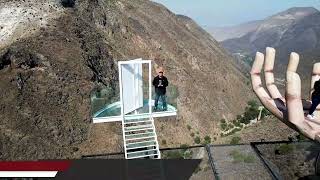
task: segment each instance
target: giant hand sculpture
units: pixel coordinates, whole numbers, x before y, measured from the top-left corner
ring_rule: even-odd
[[[299,76],[296,72],[299,62],[299,55],[296,53],[291,53],[289,62],[286,73],[286,93],[285,97],[282,96],[275,84],[273,70],[275,58],[275,49],[267,47],[266,50],[266,56],[258,51],[256,57],[251,70],[251,78],[253,90],[260,100],[264,107],[268,109],[274,115],[288,126],[300,133],[313,140],[320,142],[320,114],[316,114],[315,120],[310,120],[305,117],[304,110],[308,110],[310,106],[310,101],[306,101],[301,99],[301,81]],[[320,79],[320,63],[315,63],[313,69],[311,84],[311,89],[312,91],[314,82]],[[264,65],[264,73],[267,90],[262,86],[261,73]]]

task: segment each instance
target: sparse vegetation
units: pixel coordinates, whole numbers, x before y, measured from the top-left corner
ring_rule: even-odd
[[[194,139],[194,141],[196,144],[200,144],[201,142],[201,138],[198,136],[197,135]]]
[[[181,143],[180,148],[186,149],[190,146],[187,144],[182,144]]]
[[[161,141],[162,145],[166,145],[167,143],[165,139],[164,139]]]
[[[231,139],[230,144],[239,144],[239,143],[241,140],[241,138],[237,136],[233,136],[235,137],[231,137],[233,138]]]
[[[190,125],[187,125],[187,129],[190,131],[192,129]]]
[[[255,157],[252,155],[242,153],[237,150],[233,150],[230,154],[232,156],[234,164],[235,163],[243,162],[246,163],[251,163],[255,162]]]
[[[296,137],[298,141],[303,141],[308,139],[302,134],[298,134]]]
[[[185,144],[181,144],[183,145],[180,145],[181,150],[175,150],[169,151],[164,153],[164,157],[170,159],[191,159],[193,154],[193,153],[189,148],[188,150],[189,145]]]
[[[210,144],[211,142],[211,137],[207,135],[207,136],[204,137],[204,144]]]
[[[180,152],[182,151],[176,150],[172,151],[170,151],[165,153],[164,156],[169,159],[183,159],[183,154]]]
[[[221,123],[220,125],[221,129],[225,131],[227,129],[228,125],[225,123]]]
[[[282,144],[278,146],[275,151],[275,154],[286,154],[291,153],[294,149],[294,145],[290,144]]]
[[[244,158],[244,162],[247,163],[254,163],[255,161],[255,157],[252,155],[248,155]]]
[[[243,116],[238,115],[237,118],[238,119],[240,123],[249,124],[251,120],[252,120],[258,117],[259,113],[260,113],[259,106],[258,102],[254,100],[250,100],[247,104],[247,108],[246,106],[245,111],[243,115]],[[261,114],[261,119],[270,113],[265,109],[264,109]]]
[[[221,123],[226,123],[226,120],[225,119],[221,119],[220,122]]]
[[[196,136],[195,135],[193,132],[189,135],[192,137]]]
[[[236,120],[233,121],[234,126],[242,128],[243,126],[240,121]]]
[[[237,115],[236,119],[235,119],[228,123],[225,119],[221,119],[220,122],[220,129],[225,132],[220,134],[223,138],[223,136],[227,136],[233,134],[238,131],[241,131],[245,126],[245,125],[250,123],[251,121],[252,120],[257,118],[260,112],[259,108],[259,104],[258,102],[254,100],[250,100],[247,104],[244,114],[240,115]],[[268,110],[264,109],[263,109],[261,113],[261,118],[263,118],[268,115],[270,114]]]
[[[197,174],[198,172],[202,171],[202,169],[199,165],[194,171],[194,174]]]
[[[265,108],[264,108],[261,113],[261,119],[269,115],[271,115],[271,113]]]
[[[194,153],[190,150],[185,150],[183,153],[183,158],[186,159],[191,159],[193,154]]]
[[[233,134],[237,132],[242,130],[242,126],[241,128],[237,127],[233,129],[229,132],[224,134],[225,133],[221,133],[221,137],[228,136]]]

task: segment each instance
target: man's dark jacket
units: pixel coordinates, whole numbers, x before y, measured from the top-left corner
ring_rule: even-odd
[[[312,98],[315,97],[320,98],[320,80],[319,80],[315,82],[314,86],[314,90],[312,94]]]
[[[156,94],[161,95],[165,95],[166,93],[166,87],[167,87],[169,83],[166,77],[164,76],[161,77],[161,78],[158,76],[156,76],[153,81],[153,86],[155,86],[155,90]],[[159,84],[161,84],[164,86],[160,86],[158,87]]]

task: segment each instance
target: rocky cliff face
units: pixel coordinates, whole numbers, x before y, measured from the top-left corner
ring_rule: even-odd
[[[177,104],[179,113],[178,117],[164,120],[158,120],[156,125],[159,136],[159,141],[166,140],[168,146],[178,146],[183,143],[193,144],[193,140],[187,127],[189,125],[202,136],[209,134],[212,138],[218,136],[218,123],[221,118],[232,118],[243,110],[246,103],[251,98],[251,93],[244,77],[234,66],[230,58],[214,39],[189,18],[175,15],[161,5],[145,0],[126,1],[122,0],[79,0],[71,7],[63,7],[59,1],[35,1],[31,0],[21,1],[8,0],[1,3],[0,10],[1,17],[0,26],[1,43],[0,54],[0,129],[1,148],[0,159],[28,159],[73,158],[85,153],[112,152],[121,150],[121,127],[117,124],[104,124],[92,125],[90,114],[90,94],[98,86],[102,84],[108,87],[116,95],[118,87],[117,60],[125,60],[141,57],[147,59],[153,59],[155,65],[163,65],[166,70],[166,74],[172,85],[177,87],[179,95]]]

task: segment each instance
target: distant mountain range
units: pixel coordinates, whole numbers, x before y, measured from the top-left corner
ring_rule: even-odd
[[[285,74],[281,72],[284,71],[287,65],[290,52],[295,52],[299,53],[301,57],[298,71],[302,74],[302,79],[308,81],[304,83],[309,83],[309,74],[311,73],[312,67],[315,62],[320,60],[320,12],[316,9],[312,7],[294,7],[280,13],[276,14],[256,23],[255,22],[256,28],[252,28],[252,23],[246,23],[246,24],[234,27],[234,31],[238,30],[242,33],[245,30],[250,30],[245,35],[225,40],[221,42],[224,48],[226,49],[238,59],[253,59],[254,55],[257,51],[264,52],[266,47],[273,47],[277,50],[275,70],[279,78],[283,78]],[[309,84],[304,87],[307,88]]]
[[[252,21],[238,25],[234,26],[220,27],[212,27],[206,28],[209,33],[218,41],[223,41],[228,39],[239,38],[243,36],[252,31],[256,30],[259,25],[264,21],[261,20],[255,20],[257,21]]]
[[[259,26],[245,35],[239,38],[230,39],[223,41],[224,47],[228,49],[232,53],[241,51],[255,53],[254,52],[263,50],[267,46],[269,46],[277,48],[281,48],[281,50],[287,50],[300,52],[311,51],[314,49],[319,48],[319,43],[318,43],[320,35],[320,13],[317,9],[313,8],[292,8],[285,11],[270,17],[262,21]]]

